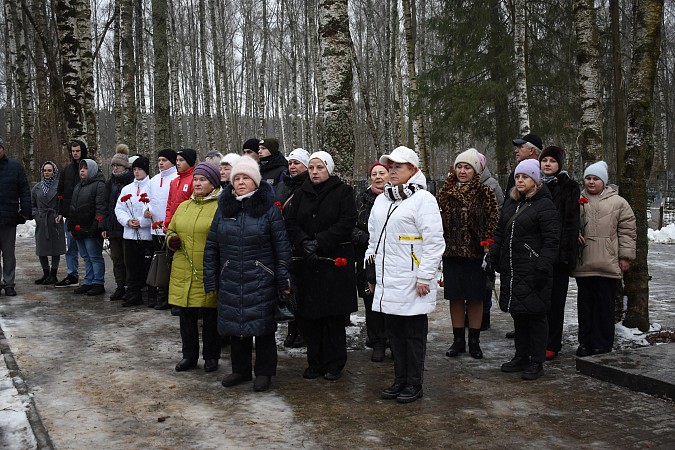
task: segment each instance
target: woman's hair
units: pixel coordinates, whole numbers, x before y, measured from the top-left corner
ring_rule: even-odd
[[[520,193],[514,185],[510,193],[510,197],[515,201],[528,200],[532,198],[541,188],[544,183],[536,183],[529,191],[524,194]]]

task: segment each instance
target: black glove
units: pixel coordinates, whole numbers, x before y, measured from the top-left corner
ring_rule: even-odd
[[[306,262],[314,264],[318,262],[318,257],[316,253],[318,249],[318,242],[315,240],[306,240],[302,242],[303,250]]]
[[[372,255],[366,259],[365,264],[365,277],[367,282],[374,285],[376,281],[375,258],[374,255]]]
[[[535,273],[534,283],[534,287],[539,290],[545,288],[547,283],[549,279],[549,275],[545,272],[540,270],[536,270]]]

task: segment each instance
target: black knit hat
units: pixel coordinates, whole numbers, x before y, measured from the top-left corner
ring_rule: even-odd
[[[256,153],[258,152],[260,139],[252,138],[244,142],[243,147],[242,145],[242,150],[247,150],[245,149],[251,150]]]
[[[167,159],[171,164],[175,166],[176,164],[176,159],[177,155],[176,151],[173,150],[169,148],[162,150],[158,152],[158,157],[163,157]]]
[[[191,167],[195,165],[197,159],[197,155],[195,150],[190,148],[185,148],[178,151],[177,154],[181,156]]]
[[[553,157],[557,162],[559,166],[559,171],[563,170],[565,159],[565,153],[564,149],[556,146],[548,146],[542,151],[539,157],[540,163],[544,157]]]
[[[259,146],[265,147],[266,148],[270,151],[271,155],[275,155],[279,154],[279,143],[277,139],[271,138],[266,138],[264,139],[259,141]]]
[[[143,156],[140,156],[134,160],[132,164],[132,169],[137,167],[143,169],[147,175],[151,174],[150,173],[150,163],[149,159]]]

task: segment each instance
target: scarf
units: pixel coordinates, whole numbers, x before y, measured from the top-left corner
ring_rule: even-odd
[[[376,187],[371,185],[369,187],[371,190],[376,196],[381,194],[384,192],[384,188],[381,189],[377,188]]]
[[[419,190],[424,189],[421,185],[412,183],[407,183],[395,186],[388,183],[384,188],[384,196],[392,202],[403,200],[410,197]]]
[[[41,185],[44,196],[46,197],[52,186],[58,176],[58,169],[56,164],[52,161],[47,161],[41,165]],[[52,177],[49,179],[45,179],[43,171],[46,164],[51,164],[54,170]]]

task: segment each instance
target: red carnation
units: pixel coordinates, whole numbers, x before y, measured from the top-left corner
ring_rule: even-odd
[[[127,194],[123,196],[120,199],[121,202],[126,202],[131,199],[132,195],[133,194]]]
[[[281,202],[279,201],[275,201],[274,204],[276,206],[280,209],[279,210],[283,211],[283,206]]]
[[[495,242],[494,239],[490,238],[485,241],[489,244],[488,245],[494,244],[493,243]]]
[[[150,199],[146,197],[142,197],[142,195],[140,199],[139,197],[139,202],[146,203],[146,204],[150,202]]]
[[[577,203],[581,205],[588,204],[588,199],[584,197],[580,197]]]
[[[98,221],[102,221],[103,219],[104,218],[100,215],[96,217],[97,222]]]
[[[337,267],[346,267],[348,264],[348,260],[345,258],[340,257],[335,259],[334,264]]]
[[[149,195],[148,194],[144,192],[145,193],[141,193],[140,196],[141,198],[145,198]]]
[[[58,195],[57,198],[58,200],[62,200],[64,197],[62,195]]]
[[[76,230],[74,231],[79,231],[81,230],[81,226],[78,224],[76,224],[74,228]]]
[[[155,229],[160,229],[164,226],[163,221],[157,221],[152,223],[152,228]]]

